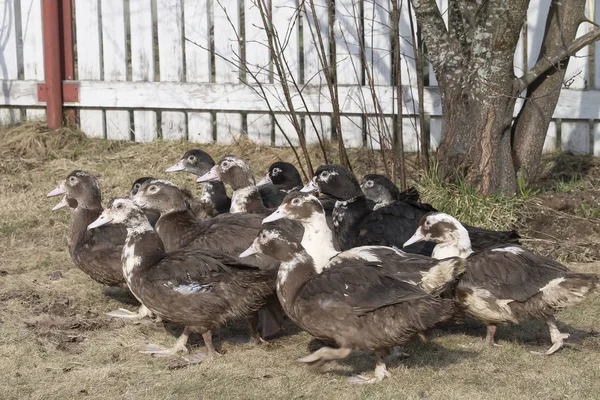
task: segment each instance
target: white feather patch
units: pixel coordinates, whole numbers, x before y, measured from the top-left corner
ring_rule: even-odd
[[[510,246],[508,247],[507,247],[492,249],[493,252],[504,252],[513,254],[518,255],[524,253],[524,251],[522,248],[515,246]]]

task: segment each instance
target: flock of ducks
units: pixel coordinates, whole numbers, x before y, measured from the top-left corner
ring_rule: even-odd
[[[98,179],[86,171],[73,171],[48,196],[64,196],[52,210],[67,207],[73,208],[68,237],[69,250],[74,264],[96,281],[109,286],[126,286],[142,305],[136,313],[121,308],[108,314],[114,317],[138,319],[149,316],[183,325],[185,330],[170,349],[150,344],[142,352],[157,355],[188,353],[187,342],[191,332],[202,334],[207,351],[184,356],[190,364],[219,355],[212,342],[212,331],[234,320],[247,317],[250,341],[257,344],[277,332],[286,316],[308,333],[328,344],[298,361],[315,365],[346,357],[354,350],[373,350],[376,355],[376,367],[373,377],[354,376],[352,382],[375,383],[388,376],[385,360],[390,351],[446,321],[460,321],[465,315],[487,324],[486,344],[493,345],[496,325],[543,317],[548,324],[552,345],[544,354],[555,353],[569,335],[559,332],[554,315],[557,310],[580,303],[598,284],[597,275],[572,272],[560,263],[533,253],[519,244],[519,235],[513,231],[499,232],[468,226],[422,202],[414,188],[402,193],[386,176],[367,174],[360,183],[349,170],[337,165],[321,165],[305,187],[295,166],[285,162],[272,163],[264,179],[256,184],[248,163],[230,154],[216,162],[203,150],[191,150],[165,172],[185,171],[197,176],[197,182],[205,183],[198,198],[167,180],[144,177],[133,182],[128,198],[113,198],[103,209]],[[226,186],[234,190],[230,199]]]

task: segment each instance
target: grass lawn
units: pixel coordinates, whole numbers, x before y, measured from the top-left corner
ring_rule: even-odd
[[[346,382],[346,377],[357,372],[373,373],[374,354],[357,353],[318,372],[294,361],[320,345],[308,335],[289,323],[282,334],[258,348],[247,344],[245,320],[222,329],[214,335],[224,357],[182,369],[175,359],[154,358],[138,353],[148,343],[172,346],[180,327],[146,322],[138,324],[109,319],[104,313],[119,307],[136,308],[121,290],[103,288],[72,265],[66,246],[69,211],[49,211],[60,199],[44,196],[73,169],[84,169],[100,177],[105,203],[110,197],[126,194],[133,180],[141,176],[166,177],[198,194],[199,188],[190,174],[163,174],[164,168],[173,165],[192,143],[161,143],[141,144],[88,140],[75,133],[40,133],[34,125],[11,130],[0,128],[0,377],[0,399],[162,399],[166,398],[261,399],[523,399],[600,399],[600,296],[594,293],[580,306],[558,313],[559,328],[572,336],[567,341],[572,345],[549,357],[531,354],[529,350],[542,351],[551,346],[548,332],[542,320],[498,328],[497,338],[502,347],[490,349],[479,346],[486,329],[475,321],[433,332],[429,343],[412,342],[406,349],[411,357],[390,362],[392,377],[376,385],[354,385]],[[532,246],[542,243],[541,251],[550,254],[560,246],[577,249],[577,254],[599,246],[594,186],[590,182],[580,185],[569,182],[533,195],[540,208],[530,209],[519,228],[529,236],[524,243]],[[294,161],[290,151],[284,149],[260,148],[245,142],[226,147],[202,146],[216,158],[230,152],[252,160],[257,177],[263,174],[269,164],[279,159]],[[558,238],[552,246],[549,238],[534,235],[546,225],[565,233],[585,219],[589,229],[578,228],[573,237]],[[570,208],[552,208],[568,192],[587,197]],[[573,270],[600,273],[600,261],[581,263],[567,262]],[[200,351],[203,347],[202,338],[194,336],[191,344]],[[357,176],[367,171],[366,165],[357,165]],[[539,212],[549,217],[545,224],[539,222]]]

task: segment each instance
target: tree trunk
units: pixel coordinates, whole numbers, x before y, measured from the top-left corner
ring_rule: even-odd
[[[513,60],[515,50],[526,14],[529,2],[525,0],[506,1],[502,0],[477,1],[449,0],[449,30],[445,29],[434,0],[412,1],[415,13],[423,28],[423,34],[430,53],[430,58],[438,79],[442,98],[443,119],[442,124],[442,139],[437,156],[442,178],[452,180],[463,178],[483,194],[499,193],[512,194],[517,190],[510,145],[510,129],[515,104]]]
[[[534,182],[538,177],[540,171],[539,167],[547,131],[559,98],[564,76],[569,59],[565,58],[559,65],[550,69],[533,82],[528,88],[525,102],[513,126],[513,157],[515,170],[518,174],[523,175],[528,183]],[[579,24],[585,19],[584,13],[586,0],[554,0],[551,5],[547,21],[544,39],[538,60],[542,60],[556,53],[561,49],[569,45],[575,38]]]

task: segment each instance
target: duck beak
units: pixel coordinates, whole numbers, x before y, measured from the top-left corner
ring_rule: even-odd
[[[259,253],[258,247],[256,243],[256,241],[254,241],[252,245],[247,249],[239,255],[239,258],[243,258],[246,257]]]
[[[210,171],[203,175],[198,178],[197,178],[196,182],[203,182],[218,181],[220,177],[217,170],[218,166],[216,165],[212,167]]]
[[[67,193],[66,192],[65,185],[65,184],[63,181],[61,184],[47,194],[47,197],[52,197]]]
[[[61,200],[61,201],[54,206],[51,210],[51,211],[55,211],[68,206],[68,203],[65,195]]]
[[[300,192],[309,193],[318,192],[319,190],[319,188],[315,182],[315,178],[314,178],[306,184],[300,191]]]
[[[99,217],[94,221],[90,224],[88,225],[87,230],[90,230],[110,223],[113,219],[109,214],[110,213],[108,209],[105,209]]]
[[[267,173],[265,177],[262,180],[258,182],[256,186],[261,186],[269,184],[272,184],[272,182],[271,178],[268,173]]]
[[[176,172],[185,170],[185,168],[183,164],[183,160],[180,160],[178,163],[166,169],[165,172]]]
[[[407,241],[403,244],[403,247],[406,247],[412,244],[425,240],[425,236],[422,232],[421,228],[419,227],[413,236]]]
[[[287,217],[287,213],[280,206],[277,210],[262,220],[262,224],[263,224],[281,219],[285,218]]]

